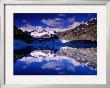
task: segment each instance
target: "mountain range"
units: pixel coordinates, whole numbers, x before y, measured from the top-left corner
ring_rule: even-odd
[[[38,28],[40,29],[34,29],[30,31],[24,31],[20,29],[18,29],[15,25],[14,28],[14,38],[17,39],[23,40],[28,42],[32,42],[34,39],[41,39],[39,38],[44,39],[46,39],[59,38],[63,43],[72,41],[77,40],[86,40],[97,41],[97,19],[95,18],[93,19],[92,19],[89,21],[83,24],[81,24],[77,26],[74,28],[72,28],[68,30],[59,31],[51,30],[47,31],[49,30],[42,29]]]

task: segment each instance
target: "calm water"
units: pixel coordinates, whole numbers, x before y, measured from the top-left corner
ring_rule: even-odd
[[[34,42],[30,44],[24,43],[26,42],[22,42],[19,40],[15,40],[14,43],[14,75],[96,75],[97,73],[97,44],[96,42],[84,41],[75,41],[67,43],[62,43],[58,40],[46,41],[34,41]]]

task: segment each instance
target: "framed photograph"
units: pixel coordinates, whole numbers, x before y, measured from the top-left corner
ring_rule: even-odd
[[[49,88],[53,87],[54,88],[67,88],[67,87],[71,88],[75,87],[76,88],[82,88],[83,85],[86,88],[110,88],[110,78],[109,51],[109,30],[110,26],[109,25],[110,5],[109,1],[74,1],[70,0],[70,2],[64,1],[50,1],[6,1],[1,3],[1,27],[0,34],[1,50],[0,54],[2,67],[1,72],[1,78],[2,76],[1,84],[1,88],[41,88],[45,88],[45,87]],[[70,84],[72,85],[65,85]]]

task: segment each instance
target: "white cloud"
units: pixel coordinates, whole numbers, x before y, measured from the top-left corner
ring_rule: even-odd
[[[58,14],[58,16],[62,17],[66,16],[66,15],[62,13],[63,14]]]
[[[23,23],[27,23],[27,21],[26,20],[22,20]]]
[[[30,25],[30,24],[27,20],[23,19],[22,22],[24,25]]]
[[[63,67],[64,64],[61,62],[55,61],[53,62],[48,62],[48,63],[43,65],[42,68],[43,69],[52,69],[59,70],[63,69],[64,65]]]
[[[43,30],[43,27],[41,26],[33,26],[29,24],[26,25],[26,26],[18,28],[21,29],[23,32],[28,31],[26,32],[31,32],[37,30]]]
[[[64,21],[60,18],[56,18],[53,20],[58,21]]]
[[[23,32],[27,31],[27,32],[33,32],[33,31],[37,31],[37,30],[56,31],[56,32],[61,32],[66,30],[69,30],[70,28],[73,28],[77,26],[80,25],[81,22],[74,22],[75,21],[75,17],[69,18],[67,19],[67,22],[71,23],[71,25],[68,26],[68,28],[63,28],[64,27],[65,21],[62,18],[59,18],[59,17],[58,18],[44,19],[41,20],[42,23],[46,24],[47,26],[49,26],[49,27],[43,28],[42,26],[33,26],[31,24],[29,24],[29,22],[27,20],[24,19],[24,20],[21,21],[24,22],[26,25],[18,29],[21,29]],[[59,15],[64,15],[64,14],[59,14]],[[74,23],[72,24],[72,23]],[[83,22],[84,23],[84,22]]]
[[[87,23],[84,21],[79,22],[82,24],[83,24]]]
[[[75,21],[75,17],[72,17],[67,19],[68,21],[68,23],[73,23]]]
[[[43,21],[41,22],[51,27],[62,27],[63,25],[63,20],[60,18],[56,18],[52,19],[44,19],[40,20]]]
[[[69,29],[60,28],[56,28],[46,27],[45,30],[50,31],[62,32],[63,31],[67,30]]]
[[[18,28],[21,29],[24,33],[25,31],[30,32],[36,29],[34,28],[36,27],[29,25],[27,25],[23,27]]]
[[[75,72],[75,66],[70,65],[70,66],[67,67],[69,71],[71,71]]]
[[[80,25],[81,24],[85,24],[85,22],[83,21],[79,22],[73,22],[73,24],[71,25],[69,25],[69,29],[74,28]]]
[[[73,24],[69,26],[70,30],[72,28],[74,28],[80,25],[82,23],[78,22],[74,22]]]

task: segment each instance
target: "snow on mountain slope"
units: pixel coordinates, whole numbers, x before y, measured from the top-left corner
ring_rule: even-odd
[[[54,28],[50,28],[48,27],[44,28],[40,26],[37,26],[27,25],[25,26],[18,29],[20,29],[24,32],[28,32],[32,37],[36,38],[41,37],[47,35],[47,36],[51,36],[51,34],[55,34],[55,32],[62,32],[66,30],[70,30],[68,29]]]
[[[48,36],[48,32],[45,32],[39,33],[35,31],[33,33],[32,31],[30,35],[35,38],[38,37],[42,37],[42,36],[47,34]]]
[[[48,28],[43,28],[40,26],[35,26],[27,25],[29,26],[18,28],[20,29],[24,32],[26,32],[30,33],[31,36],[35,38],[41,37],[46,35],[49,36],[52,34],[56,34],[54,32],[54,30],[48,30]]]

